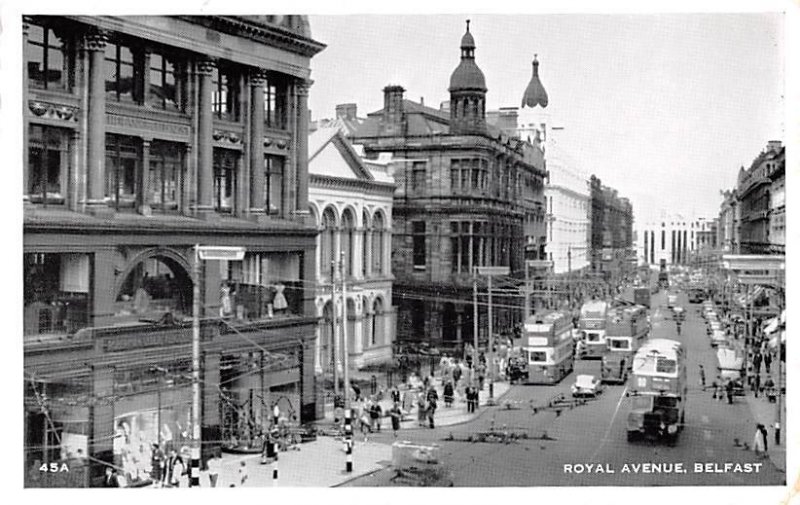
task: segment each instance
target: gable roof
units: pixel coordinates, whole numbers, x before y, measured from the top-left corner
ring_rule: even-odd
[[[309,159],[309,172],[316,175],[367,180],[374,180],[374,178],[341,130],[338,126],[320,128],[310,134],[308,143]],[[341,163],[334,162],[337,157]]]

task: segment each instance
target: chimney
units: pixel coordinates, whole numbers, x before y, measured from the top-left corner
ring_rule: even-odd
[[[779,152],[781,148],[782,144],[781,141],[777,140],[770,140],[767,145],[767,149],[773,152]]]
[[[403,134],[403,130],[402,126],[404,122],[403,94],[405,90],[402,86],[396,85],[390,85],[383,88],[384,96],[384,106],[381,130],[382,134],[395,135]]]
[[[423,105],[424,107],[424,97],[421,96],[420,99],[420,105]]]
[[[337,104],[335,110],[337,119],[355,120],[357,116],[357,104],[353,103],[347,103],[343,104]]]

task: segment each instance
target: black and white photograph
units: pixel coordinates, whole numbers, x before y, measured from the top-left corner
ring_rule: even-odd
[[[640,491],[638,501],[699,499],[711,503],[794,503],[798,433],[791,423],[792,375],[799,365],[787,326],[787,146],[797,176],[797,81],[790,62],[796,55],[797,4],[737,2],[725,11],[681,5],[646,11],[625,6],[581,10],[451,3],[439,12],[426,8],[228,2],[130,6],[15,3],[2,9],[3,155],[8,164],[7,219],[11,356],[7,410],[19,428],[8,435],[16,489],[122,487],[127,500],[225,500],[213,492],[174,495],[176,488],[263,488],[250,496],[263,501],[292,499],[276,488],[312,488],[318,501],[329,499],[318,488],[404,488],[366,491],[379,503],[426,499],[407,488],[455,488],[428,499],[473,503],[497,500],[555,501],[559,488],[581,493],[560,502],[587,503]]]

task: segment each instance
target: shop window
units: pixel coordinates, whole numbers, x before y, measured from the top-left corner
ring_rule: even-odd
[[[219,119],[231,121],[238,121],[240,116],[240,75],[231,68],[223,67],[214,69],[212,75],[212,113]]]
[[[280,215],[282,207],[284,194],[283,185],[286,158],[278,156],[265,155],[265,204],[268,214],[273,215]]]
[[[130,47],[114,42],[107,42],[105,50],[106,74],[105,80],[107,97],[114,101],[120,102],[124,101],[140,103],[141,99],[136,81],[142,76],[138,71],[133,51]]]
[[[191,306],[191,297],[192,287],[191,280],[186,272],[172,260],[158,257],[152,257],[146,259],[134,266],[125,279],[116,299],[116,317],[135,321],[144,320],[161,320],[167,312],[178,317],[189,313]]]
[[[42,25],[30,24],[28,34],[27,44],[23,51],[28,70],[28,81],[34,88],[56,90],[61,90],[67,87],[66,77],[69,73],[67,68],[68,62],[65,45],[52,29]]]
[[[24,334],[70,334],[87,325],[88,318],[89,270],[89,254],[55,254],[29,253],[24,255]]]
[[[150,151],[150,161],[148,187],[149,193],[148,200],[153,211],[167,213],[175,213],[179,211],[181,198],[181,187],[183,171],[183,152],[182,145],[174,143],[156,141],[151,144]]]
[[[162,54],[156,53],[151,53],[150,58],[149,81],[148,97],[147,100],[149,105],[166,110],[178,110],[176,79],[175,64]]]
[[[138,138],[111,134],[106,134],[106,197],[109,201],[111,206],[117,210],[132,210],[135,206],[138,188],[137,181],[137,173],[140,168],[140,148],[141,144]]]
[[[60,205],[64,203],[64,196],[62,191],[66,188],[66,182],[68,159],[66,132],[62,129],[36,125],[31,125],[29,129],[29,147],[28,186],[26,190],[32,203],[40,203],[44,205]]]
[[[235,207],[235,203],[237,186],[237,173],[236,169],[238,153],[230,150],[220,149],[214,149],[214,186],[213,191],[214,207],[217,212],[226,213],[232,213]]]
[[[299,253],[247,253],[243,261],[230,261],[222,268],[220,296],[221,316],[244,320],[259,319],[302,314],[302,282],[300,277],[302,257]]]

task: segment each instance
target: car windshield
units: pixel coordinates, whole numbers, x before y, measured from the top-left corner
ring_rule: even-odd
[[[589,388],[593,387],[594,383],[594,377],[590,375],[579,375],[576,379],[576,386],[584,388]]]

